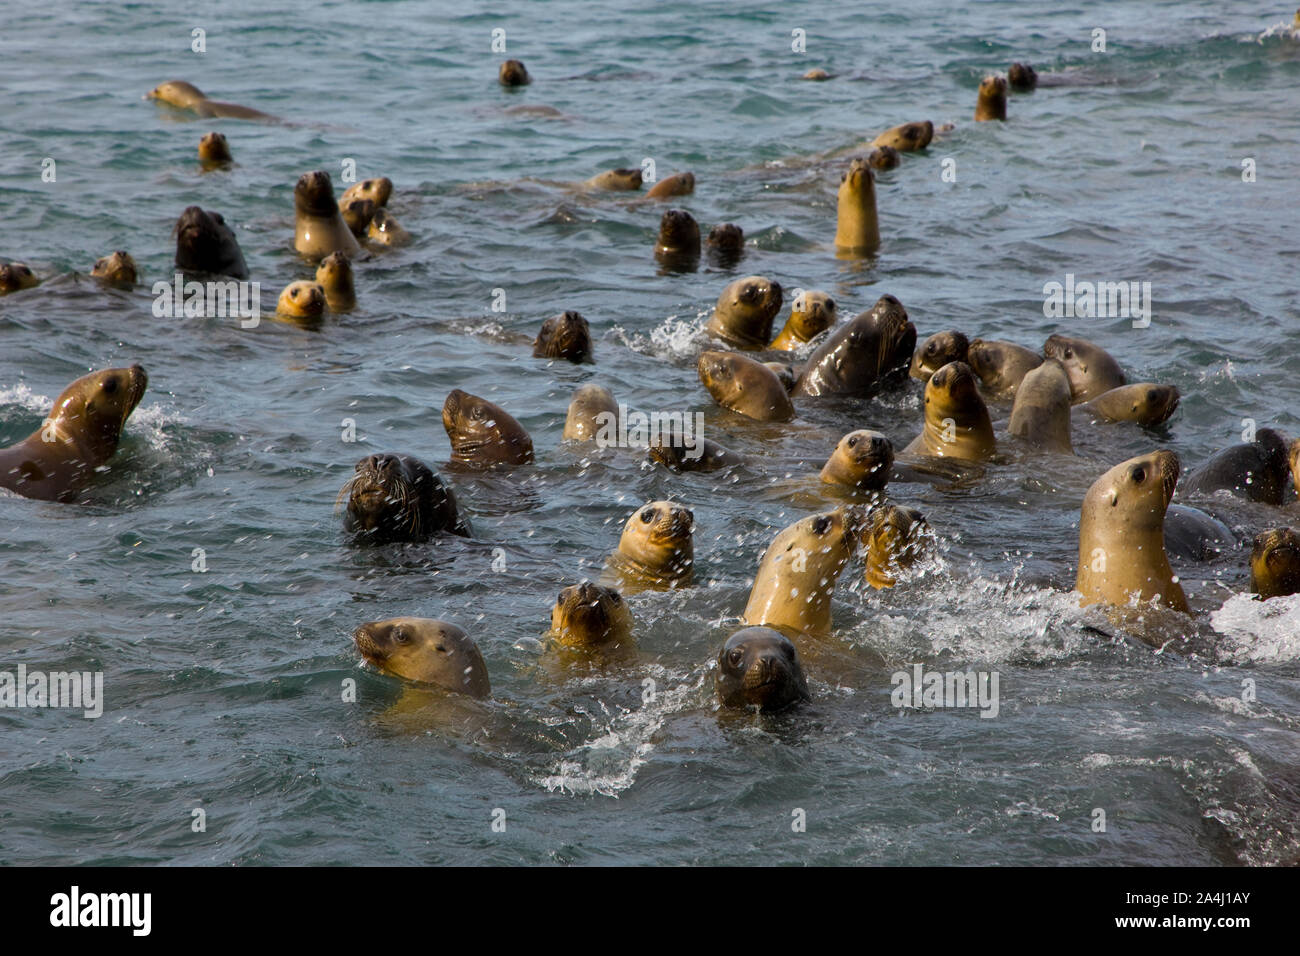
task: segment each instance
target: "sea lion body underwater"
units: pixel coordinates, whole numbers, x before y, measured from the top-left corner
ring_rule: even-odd
[[[840,508],[803,518],[779,532],[763,554],[742,619],[747,625],[781,627],[816,636],[828,634],[831,628],[831,603],[836,581],[855,550],[855,532],[859,514],[855,509]]]
[[[858,258],[873,254],[881,246],[873,174],[869,162],[859,157],[852,160],[847,171],[843,172],[837,194],[837,226],[835,240],[836,253],[838,257]]]
[[[460,512],[454,493],[431,468],[415,458],[402,455],[380,454],[365,457],[356,464],[354,474],[340,491],[339,498],[347,497],[344,530],[362,543],[424,542],[440,531],[468,538],[471,528]]]
[[[486,666],[477,644],[459,627],[448,622],[434,619],[403,617],[380,621],[367,622],[356,629],[353,636],[357,648],[367,662],[386,672],[408,680],[432,685],[475,698],[487,698],[490,694],[490,682]]]
[[[1262,428],[1257,430],[1254,442],[1236,444],[1217,452],[1206,462],[1189,473],[1180,488],[1180,498],[1194,493],[1211,494],[1219,490],[1226,490],[1239,497],[1252,501],[1274,505],[1282,505],[1288,472],[1288,450],[1285,438],[1274,429]]]
[[[441,417],[452,448],[451,463],[476,468],[486,468],[527,464],[534,460],[533,442],[524,427],[498,405],[458,389],[452,389],[444,403]]]
[[[901,302],[891,295],[881,296],[872,309],[839,326],[810,356],[799,378],[793,394],[810,396],[841,395],[870,398],[883,388],[906,380],[908,366],[916,344],[916,330]]]
[[[294,248],[309,259],[321,259],[337,250],[354,259],[361,253],[361,248],[342,216],[333,192],[332,180],[326,171],[318,170],[302,174],[294,188],[295,229]]]
[[[192,111],[201,117],[211,117],[245,119],[267,122],[282,122],[279,118],[258,110],[234,104],[210,100],[196,87],[186,81],[168,81],[148,92],[144,98],[157,100],[179,109]]]
[[[743,628],[730,636],[718,654],[715,676],[715,688],[722,705],[730,708],[755,707],[764,712],[775,712],[810,698],[806,680],[795,645],[781,633],[770,628],[756,626]]]
[[[248,279],[249,272],[235,235],[220,214],[206,211],[197,206],[189,206],[183,212],[175,225],[176,245],[175,264],[182,272],[228,276],[238,279]]]

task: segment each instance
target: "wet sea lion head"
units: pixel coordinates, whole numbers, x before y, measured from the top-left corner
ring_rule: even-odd
[[[579,312],[567,310],[561,314],[545,320],[534,342],[534,357],[564,359],[577,363],[592,361],[592,340],[588,322]]]
[[[805,676],[794,643],[777,631],[766,627],[756,626],[739,630],[727,640],[718,655],[715,684],[718,696],[723,706],[736,708],[754,706],[765,712],[777,711],[809,697]]]
[[[528,73],[522,61],[515,59],[510,59],[503,62],[499,68],[499,83],[504,86],[511,87],[526,85],[531,83],[531,77]]]
[[[363,623],[353,634],[354,642],[364,659],[381,670],[408,680],[429,684],[477,698],[487,697],[490,692],[490,683],[485,663],[475,642],[459,627],[444,621],[422,618],[404,617]]]
[[[964,334],[954,329],[933,334],[918,346],[913,356],[910,368],[911,377],[926,382],[941,367],[955,361],[966,361],[970,342]]]
[[[1251,590],[1262,599],[1288,595],[1300,592],[1300,534],[1290,528],[1278,528],[1263,532],[1255,537],[1250,561],[1251,571]]]
[[[558,642],[567,646],[594,646],[625,639],[630,635],[633,619],[627,604],[617,590],[587,581],[564,588],[559,594],[552,611],[552,633]]]
[[[92,269],[91,275],[112,284],[124,286],[134,286],[138,281],[138,274],[136,265],[132,257],[125,251],[119,250],[97,260]]]

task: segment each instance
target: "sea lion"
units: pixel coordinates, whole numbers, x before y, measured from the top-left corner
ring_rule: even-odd
[[[974,117],[975,121],[1006,120],[1007,92],[1007,80],[1001,76],[991,75],[985,77],[980,83]]]
[[[677,429],[672,429],[668,435],[661,433],[650,440],[647,454],[648,460],[662,465],[675,473],[690,471],[707,472],[715,471],[741,463],[743,459],[719,444],[695,434],[688,435]]]
[[[393,182],[387,177],[373,177],[354,183],[345,190],[339,200],[341,206],[355,199],[368,200],[374,203],[375,208],[381,208],[386,207],[393,191]]]
[[[631,168],[618,168],[605,171],[585,181],[582,185],[590,189],[618,191],[635,191],[640,189],[643,183],[642,170],[638,167]]]
[[[795,415],[788,391],[775,372],[762,363],[736,352],[707,351],[698,356],[697,371],[701,382],[719,404],[735,412],[760,421],[790,421]]]
[[[128,288],[134,287],[138,282],[138,273],[136,265],[132,257],[126,251],[118,250],[107,256],[99,258],[94,264],[91,273],[92,277],[99,278],[107,284]]]
[[[1012,398],[1026,374],[1044,362],[1044,356],[1014,343],[976,338],[970,341],[965,360],[979,377],[983,388],[990,397],[1003,399]]]
[[[861,533],[861,539],[865,552],[865,581],[875,589],[887,589],[896,585],[898,574],[911,567],[928,552],[929,527],[923,515],[918,510],[885,503],[872,510]]]
[[[439,531],[466,537],[470,536],[470,526],[461,514],[454,494],[435,471],[414,457],[391,454],[376,454],[357,461],[353,475],[340,490],[337,500],[347,499],[343,529],[359,542],[369,544],[386,544],[396,542],[424,542]]]
[[[1166,553],[1169,558],[1199,562],[1212,560],[1238,547],[1238,541],[1230,528],[1222,522],[1201,510],[1184,505],[1172,503],[1166,509],[1163,535]]]
[[[792,394],[797,384],[798,378],[793,365],[778,361],[768,361],[762,363],[775,373],[788,394]]]
[[[588,384],[580,387],[575,391],[568,408],[562,441],[586,441],[595,439],[604,428],[611,427],[617,420],[619,408],[611,392],[602,386]]]
[[[810,698],[804,673],[794,644],[780,632],[764,627],[747,627],[738,631],[727,640],[718,654],[715,687],[721,705],[731,708],[756,707],[763,712],[775,712]]]
[[[823,68],[812,68],[800,77],[803,79],[813,81],[824,81],[831,78],[831,74]]]
[[[295,232],[294,247],[298,252],[311,259],[322,258],[337,250],[342,252],[354,259],[361,253],[361,249],[342,217],[333,193],[332,179],[323,169],[302,174],[294,188]]]
[[[97,472],[103,469],[115,452],[127,419],[140,401],[147,387],[147,375],[140,365],[127,368],[114,368],[93,372],[75,380],[58,396],[40,428],[23,440],[0,450],[0,486],[28,498],[66,502],[75,501]]]
[[[1054,334],[1044,344],[1043,352],[1046,357],[1058,359],[1064,367],[1070,380],[1073,404],[1080,404],[1091,400],[1110,390],[1126,385],[1126,379],[1117,361],[1104,349],[1087,340]]]
[[[367,229],[367,238],[373,243],[384,246],[395,247],[408,244],[413,239],[411,235],[386,208],[379,208],[374,211]]]
[[[732,223],[723,223],[714,226],[710,231],[706,243],[709,256],[712,262],[720,268],[733,268],[744,255],[744,234],[742,228]]]
[[[1037,85],[1037,73],[1030,65],[1017,62],[1011,64],[1008,70],[1007,79],[1010,89],[1017,92],[1026,92],[1034,90]]]
[[[617,550],[610,555],[608,565],[611,580],[620,580],[629,586],[640,588],[672,589],[689,586],[693,578],[693,512],[675,503],[661,500],[648,502],[634,513],[625,524]]]
[[[237,279],[248,279],[249,272],[235,235],[219,213],[208,212],[197,206],[189,206],[183,212],[175,225],[176,244],[175,265],[183,272],[230,276]]]
[[[1007,432],[1039,448],[1064,454],[1073,454],[1070,432],[1071,387],[1064,367],[1055,359],[1049,359],[1026,374],[1016,393]]]
[[[1107,471],[1090,488],[1083,501],[1080,514],[1079,555],[1076,588],[1082,595],[1081,605],[1102,603],[1123,606],[1135,595],[1143,602],[1156,598],[1165,606],[1187,613],[1188,607],[1184,591],[1174,576],[1165,551],[1163,533],[1164,517],[1181,469],[1176,453],[1161,450],[1123,462]]]
[[[655,256],[665,267],[677,271],[690,271],[697,267],[701,249],[699,225],[688,212],[677,209],[670,209],[663,214],[655,248]]]
[[[588,322],[579,312],[567,310],[561,314],[545,320],[534,342],[533,356],[540,358],[563,359],[574,363],[593,362],[592,341]]]
[[[951,362],[958,361],[966,362],[970,342],[963,333],[955,330],[949,330],[933,334],[918,346],[913,356],[909,371],[910,377],[926,382],[938,369]]]
[[[229,166],[233,160],[226,137],[219,132],[214,131],[206,134],[200,139],[197,152],[201,165],[206,169],[223,168]]]
[[[1180,393],[1176,387],[1151,383],[1138,383],[1111,389],[1083,404],[1083,408],[1098,418],[1108,422],[1133,422],[1148,428],[1162,424],[1170,418],[1179,405]]]
[[[973,371],[964,362],[953,362],[939,369],[927,382],[924,398],[924,425],[922,431],[904,450],[904,454],[952,458],[976,461],[990,458],[996,453],[996,443],[987,407],[979,392]]]
[[[445,401],[442,411],[442,420],[452,448],[451,462],[473,467],[488,467],[531,463],[534,459],[533,442],[523,426],[496,404],[454,388]]]
[[[339,313],[351,311],[356,305],[354,275],[350,260],[343,252],[334,252],[322,259],[316,270],[315,281],[323,289],[329,311]]]
[[[654,184],[646,193],[646,198],[653,199],[663,199],[694,193],[695,179],[693,172],[683,172],[665,178]]]
[[[899,151],[891,146],[876,146],[866,157],[867,163],[873,170],[890,170],[898,167],[901,163],[901,157]]]
[[[932,141],[935,131],[932,121],[926,121],[906,123],[892,128],[878,135],[869,145],[876,147],[888,146],[900,152],[914,151],[925,148]]]
[[[880,491],[884,489],[891,476],[894,459],[893,443],[882,433],[868,430],[858,430],[849,433],[840,439],[820,473],[821,482],[832,484],[837,484],[868,491]]]
[[[832,327],[837,319],[837,307],[835,301],[825,292],[813,290],[804,292],[793,299],[791,312],[782,329],[768,347],[775,350],[794,350],[797,346],[808,342],[827,329]]]
[[[1300,534],[1290,528],[1279,528],[1266,531],[1255,537],[1250,561],[1251,571],[1251,590],[1262,600],[1294,594],[1300,591]]]
[[[379,207],[375,204],[373,200],[361,198],[353,198],[340,202],[340,212],[345,223],[356,239],[368,238],[370,225]]]
[[[1274,505],[1282,505],[1289,467],[1287,442],[1279,432],[1268,428],[1257,429],[1254,442],[1233,445],[1216,453],[1206,462],[1189,473],[1181,488],[1181,497],[1195,493],[1211,494],[1218,490],[1227,490],[1247,500]]]
[[[1288,461],[1295,489],[1300,493],[1300,439],[1296,439],[1291,442],[1287,452]]]
[[[358,650],[367,662],[390,674],[409,680],[433,685],[475,698],[487,698],[490,693],[490,682],[486,666],[478,646],[461,628],[448,622],[434,619],[402,617],[364,623],[355,630],[353,637]]]
[[[778,533],[764,553],[742,619],[745,624],[788,628],[817,636],[829,633],[831,625],[831,601],[837,579],[854,551],[855,525],[859,515],[855,509],[839,508],[831,511],[802,518]]]
[[[281,316],[294,319],[319,319],[323,316],[326,306],[326,296],[324,288],[314,281],[299,280],[291,283],[282,291],[277,300],[276,313]]]
[[[584,580],[581,584],[562,589],[552,610],[550,634],[557,643],[567,647],[596,647],[614,642],[625,642],[630,639],[633,617],[627,604],[617,590]]]
[[[5,294],[38,286],[40,281],[26,264],[20,262],[0,263],[0,294]]]
[[[782,304],[782,288],[778,282],[755,274],[730,282],[719,295],[713,315],[705,327],[705,331],[737,348],[753,350],[764,350],[770,341],[773,321]]]
[[[499,82],[502,86],[513,87],[528,85],[533,81],[522,61],[515,59],[509,59],[500,64],[498,76]]]
[[[231,118],[255,120],[270,122],[282,122],[277,117],[254,109],[234,104],[210,100],[196,87],[186,81],[167,81],[145,94],[144,98],[157,100],[179,109],[195,112],[198,116],[208,118]]]
[[[873,175],[869,163],[859,157],[852,160],[847,171],[843,173],[837,195],[837,224],[835,242],[837,257],[860,257],[872,254],[879,248],[880,242]]]
[[[901,302],[892,295],[885,294],[880,297],[870,311],[862,313],[837,328],[809,357],[795,389],[795,395],[817,396],[839,394],[868,399],[881,389],[904,381],[916,341],[916,330]]]

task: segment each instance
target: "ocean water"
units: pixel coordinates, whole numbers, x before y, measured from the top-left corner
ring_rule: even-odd
[[[0,47],[6,121],[0,125],[0,256],[30,263],[44,284],[0,299],[0,445],[29,435],[63,386],[88,370],[140,361],[151,381],[111,468],[81,507],[0,496],[0,669],[103,670],[106,711],[94,721],[66,711],[0,710],[0,853],[7,862],[54,864],[1279,864],[1300,858],[1300,598],[1250,601],[1245,549],[1208,564],[1178,566],[1194,609],[1195,650],[1155,649],[1113,630],[1071,598],[1080,499],[1110,465],[1160,445],[1192,465],[1238,438],[1244,418],[1300,435],[1296,300],[1300,43],[1282,27],[1292,9],[1199,1],[1083,4],[533,3],[504,15],[492,4],[232,2],[181,12],[167,3],[57,4],[8,10]],[[866,402],[798,401],[796,423],[759,426],[714,406],[694,372],[711,306],[727,281],[751,273],[830,292],[848,317],[890,292],[905,304],[922,337],[947,327],[1036,347],[1058,330],[1108,347],[1133,381],[1172,382],[1184,395],[1179,413],[1158,431],[1074,421],[1075,460],[1013,451],[970,486],[892,485],[893,499],[922,509],[944,544],[934,568],[888,593],[865,590],[854,562],[836,589],[834,639],[805,650],[813,702],[773,718],[717,711],[711,662],[741,614],[761,551],[782,526],[839,501],[814,476],[841,433],[870,426],[905,445],[921,424],[919,385]],[[358,264],[359,310],[313,331],[266,320],[250,331],[230,320],[155,318],[149,284],[171,278],[174,219],[191,203],[221,212],[236,232],[267,309],[284,284],[312,273],[292,250],[292,186],[309,169],[340,174],[344,160],[396,183],[391,208],[416,241]],[[636,506],[671,495],[696,513],[697,586],[632,596],[638,656],[606,667],[555,667],[541,641],[557,591],[597,572]],[[476,537],[360,551],[343,539],[334,498],[360,456],[388,450],[416,455],[442,471],[471,517]],[[571,391],[593,381],[633,408],[704,412],[707,435],[750,459],[734,472],[681,476],[645,467],[637,453],[560,444]],[[362,665],[349,637],[359,622],[401,615],[449,618],[479,641],[494,687],[486,704],[424,695]],[[672,202],[702,222],[742,225],[747,255],[735,269],[663,275],[650,254],[663,205],[579,193],[569,183],[649,158],[661,174],[692,169],[697,191]],[[926,117],[957,129],[877,180],[882,250],[862,263],[834,257],[835,190],[850,149],[889,125]],[[532,433],[538,461],[503,475],[451,472],[439,409],[453,387],[499,402]],[[890,675],[913,666],[999,673],[1000,712],[895,710]],[[1154,320],[1044,318],[1042,286],[1070,275],[1151,283]],[[296,125],[196,119],[140,98],[173,77]],[[595,365],[535,360],[529,344],[544,317],[577,308],[596,333]],[[1006,124],[970,122],[980,77],[1030,61],[1045,85],[1010,101]],[[1300,520],[1296,509],[1199,499],[1242,535]],[[94,259],[120,247],[134,255],[146,284],[133,292],[105,290],[87,276]],[[195,144],[211,128],[228,136],[237,166],[201,174]],[[504,56],[524,59],[535,82],[514,92],[495,83]],[[798,79],[813,66],[836,74],[823,84]],[[490,49],[495,28],[506,30],[507,55]],[[206,53],[191,51],[193,28],[206,30]]]

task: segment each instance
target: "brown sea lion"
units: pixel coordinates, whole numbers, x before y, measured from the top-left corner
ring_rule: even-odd
[[[1168,607],[1187,613],[1187,600],[1170,567],[1164,544],[1163,529],[1164,517],[1178,479],[1180,469],[1177,454],[1162,450],[1130,459],[1110,469],[1092,485],[1081,504],[1078,567],[1076,588],[1082,595],[1082,605],[1098,604],[1127,605],[1135,594],[1143,603],[1154,598]]]
[[[752,275],[730,282],[718,297],[714,313],[704,329],[709,334],[737,348],[753,350],[764,350],[770,341],[773,321],[782,304],[783,294],[781,284],[762,276]]]
[[[824,69],[820,68],[814,68],[809,70],[800,77],[803,79],[813,81],[824,81],[830,79],[832,75]]]
[[[368,238],[370,225],[379,207],[371,199],[353,198],[340,202],[340,212],[347,227],[357,239]]]
[[[332,179],[323,169],[302,174],[294,189],[295,231],[294,248],[309,259],[320,259],[336,251],[340,251],[355,259],[362,251],[342,217],[333,193]]]
[[[962,362],[953,362],[939,369],[928,381],[925,390],[923,431],[904,449],[904,454],[952,458],[975,461],[987,459],[996,454],[996,444],[989,413],[976,385],[976,378],[969,366]]]
[[[1011,64],[1008,70],[1007,78],[1010,89],[1017,92],[1027,92],[1035,89],[1037,85],[1037,73],[1030,65],[1017,62]]]
[[[718,654],[715,687],[721,705],[731,708],[756,707],[763,712],[776,712],[810,698],[805,677],[795,645],[781,633],[767,627],[746,627],[731,635]]]
[[[502,86],[513,87],[528,85],[533,81],[522,61],[515,59],[508,59],[500,64],[498,76],[499,82]]]
[[[706,244],[710,260],[720,268],[733,268],[744,255],[744,234],[742,228],[732,223],[723,223],[714,226],[709,233]]]
[[[1068,377],[1062,365],[1054,359],[1049,359],[1026,374],[1016,393],[1007,432],[1037,447],[1064,454],[1073,454],[1070,432],[1071,389]]]
[[[367,622],[356,629],[353,636],[357,648],[366,661],[386,672],[405,679],[437,686],[447,690],[477,698],[487,698],[490,693],[490,680],[481,652],[474,641],[460,628],[448,622],[434,619],[402,617],[381,621]]]
[[[742,619],[745,624],[787,628],[812,635],[829,634],[831,627],[831,602],[836,581],[854,551],[858,511],[839,507],[831,511],[802,518],[778,533],[764,553]]]
[[[29,266],[20,262],[0,263],[0,294],[5,294],[38,286],[40,281],[35,275]]]
[[[189,206],[183,212],[175,225],[176,244],[175,265],[183,272],[229,276],[238,279],[248,279],[249,272],[235,235],[219,213],[208,212],[197,206]]]
[[[985,391],[992,398],[1005,399],[1012,398],[1026,374],[1044,362],[1044,356],[1020,345],[1008,342],[976,338],[970,341],[965,359],[978,376]]]
[[[865,580],[874,589],[885,589],[895,586],[900,573],[915,565],[918,560],[929,552],[930,536],[929,527],[923,515],[918,510],[885,503],[872,510],[860,534],[865,556]]]
[[[282,291],[277,300],[276,311],[278,315],[288,318],[314,320],[319,319],[323,316],[326,306],[326,295],[323,287],[313,281],[300,280],[291,283]]]
[[[793,365],[778,361],[769,361],[762,363],[775,373],[788,394],[792,394],[797,384],[798,378]]]
[[[882,389],[905,381],[909,364],[916,342],[916,330],[901,302],[891,295],[885,294],[880,297],[871,309],[840,325],[810,356],[799,379],[794,394],[816,396],[841,394],[868,399]]]
[[[132,257],[127,252],[119,250],[98,259],[94,264],[91,273],[92,277],[100,279],[107,284],[127,288],[134,287],[138,282],[138,273],[136,265]]]
[[[1290,528],[1279,528],[1266,531],[1255,537],[1250,561],[1251,573],[1251,590],[1262,600],[1294,594],[1300,592],[1300,534]]]
[[[683,430],[674,429],[668,434],[659,434],[650,440],[647,455],[649,460],[662,465],[675,473],[686,472],[710,472],[740,464],[744,459],[719,444],[696,434],[685,434]]]
[[[575,391],[568,408],[562,441],[587,441],[596,439],[602,430],[616,424],[619,407],[609,389],[597,385],[589,384],[580,387]]]
[[[67,502],[76,501],[98,471],[102,471],[115,452],[128,417],[139,403],[147,387],[147,375],[140,365],[127,368],[110,368],[80,377],[62,391],[39,429],[21,441],[0,450],[0,486],[28,498]]]
[[[375,208],[382,208],[387,206],[393,190],[393,182],[387,177],[373,177],[354,183],[345,190],[339,201],[340,206],[355,199],[368,200],[374,203]]]
[[[468,537],[471,529],[460,511],[454,494],[435,471],[416,458],[391,454],[376,454],[362,459],[356,464],[353,475],[339,492],[338,500],[347,499],[343,528],[360,544],[385,544],[396,542],[422,542],[441,532]]]
[[[591,189],[617,191],[635,191],[640,189],[643,183],[642,170],[638,167],[618,168],[605,171],[585,181],[582,186]]]
[[[354,276],[350,260],[343,252],[334,252],[322,259],[316,270],[315,282],[323,289],[328,310],[337,313],[350,311],[356,307]]]
[[[699,225],[687,211],[671,208],[663,214],[655,248],[655,256],[665,268],[676,271],[693,271],[698,265],[701,247]]]
[[[588,322],[579,312],[567,310],[561,314],[545,320],[534,342],[533,356],[540,358],[563,359],[575,363],[594,362],[591,336]]]
[[[958,361],[966,362],[969,345],[969,341],[963,333],[955,330],[949,330],[932,334],[916,348],[909,371],[910,377],[926,382],[938,369],[951,362]]]
[[[383,246],[394,247],[405,245],[411,241],[412,236],[387,209],[379,208],[374,211],[369,225],[367,229],[367,237],[371,243]]]
[[[871,255],[879,248],[880,242],[873,173],[870,166],[865,159],[859,157],[852,160],[847,171],[843,173],[837,195],[837,225],[835,243],[837,256],[855,258]]]
[[[695,179],[693,172],[683,172],[664,178],[653,185],[646,193],[646,198],[653,199],[663,199],[694,193]]]
[[[981,83],[979,88],[974,117],[975,121],[1006,120],[1007,95],[1007,80],[1000,76],[991,75],[984,78]]]
[[[531,463],[534,459],[533,442],[523,426],[496,404],[454,388],[449,394],[442,409],[442,420],[452,448],[451,462],[461,465],[482,468]]]
[[[1133,422],[1148,428],[1162,424],[1170,418],[1179,405],[1180,393],[1176,387],[1151,383],[1137,383],[1108,390],[1081,406],[1097,418],[1109,422]]]
[[[697,364],[699,378],[709,392],[720,405],[738,413],[760,421],[790,421],[795,415],[788,391],[775,372],[762,363],[736,352],[706,351],[700,355]]]
[[[225,136],[219,132],[212,131],[206,134],[200,139],[198,146],[198,155],[200,162],[204,169],[211,169],[228,167],[233,161],[229,146]]]
[[[835,301],[825,292],[813,290],[803,292],[794,298],[790,315],[781,330],[768,347],[775,350],[792,350],[810,341],[818,335],[835,324],[837,317],[837,307]]]
[[[1287,441],[1279,432],[1268,428],[1257,429],[1254,442],[1236,444],[1217,452],[1208,461],[1189,472],[1180,489],[1183,496],[1195,493],[1211,494],[1219,490],[1226,490],[1243,499],[1273,505],[1282,505],[1289,468]]]
[[[900,152],[914,151],[925,148],[932,141],[935,131],[932,121],[926,121],[906,123],[892,128],[878,135],[869,145],[876,147],[888,146]]]
[[[885,488],[891,476],[894,459],[893,443],[883,434],[868,430],[858,430],[846,434],[838,443],[820,473],[821,482],[832,484],[837,484],[868,491],[879,491]]]
[[[157,100],[179,109],[192,111],[201,117],[237,118],[270,122],[281,122],[279,118],[254,109],[234,104],[210,100],[203,93],[190,83],[183,81],[168,81],[148,92],[143,98]]]
[[[692,583],[694,562],[693,547],[693,513],[688,509],[670,501],[651,501],[636,511],[625,524],[617,550],[612,553],[608,561],[608,575],[602,583],[620,582],[632,588],[672,589],[686,587]]]
[[[1091,400],[1110,390],[1126,385],[1126,379],[1118,363],[1106,350],[1087,340],[1055,334],[1048,338],[1043,350],[1045,357],[1058,359],[1064,367],[1070,380],[1073,404],[1080,404]]]
[[[588,648],[629,641],[634,620],[628,605],[616,589],[586,581],[577,585],[566,587],[559,594],[552,611],[550,637],[565,647]]]

